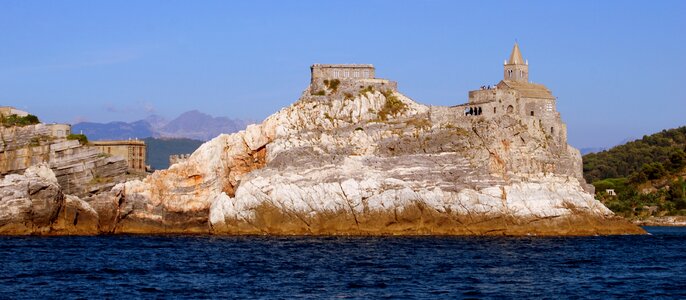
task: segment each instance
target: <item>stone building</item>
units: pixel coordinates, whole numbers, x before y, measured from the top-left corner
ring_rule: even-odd
[[[371,79],[375,78],[375,69],[373,65],[369,64],[315,64],[311,66],[311,79],[313,82],[318,79],[338,79],[342,80],[367,79]]]
[[[111,141],[95,141],[91,142],[91,145],[98,148],[100,152],[110,155],[123,157],[127,160],[128,166],[128,171],[131,173],[139,173],[146,172],[146,145],[144,141],[140,140],[113,140]]]
[[[20,117],[24,117],[28,115],[29,113],[25,111],[17,109],[13,107],[9,106],[0,106],[0,115],[5,116],[16,115]]]
[[[50,131],[51,136],[56,138],[61,139],[67,138],[71,133],[71,125],[67,124],[47,124],[45,125]]]
[[[504,114],[516,114],[524,118],[528,125],[545,131],[548,136],[561,143],[566,142],[567,136],[566,125],[561,121],[560,114],[556,110],[556,97],[552,95],[551,91],[541,84],[531,83],[529,79],[529,62],[523,59],[519,46],[515,43],[509,59],[504,64],[503,80],[492,86],[483,86],[478,90],[468,92],[468,103],[451,107],[458,109],[456,114],[468,117],[477,117],[490,118]]]

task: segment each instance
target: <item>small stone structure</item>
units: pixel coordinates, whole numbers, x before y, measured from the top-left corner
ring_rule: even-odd
[[[170,155],[169,158],[169,164],[170,166],[180,162],[186,161],[190,156],[192,154],[176,154],[174,155]]]
[[[381,91],[397,91],[397,82],[384,79],[375,78],[375,69],[373,65],[369,64],[315,64],[311,66],[311,82],[309,91],[312,96],[320,96],[324,99],[335,94],[349,98],[358,94],[361,89],[367,89]]]
[[[145,162],[146,158],[146,145],[144,141],[135,139],[137,140],[121,140],[99,141],[90,142],[91,144],[99,149],[103,153],[110,155],[124,157],[128,163],[128,171],[134,173],[141,173],[146,172],[146,166]]]
[[[16,115],[20,117],[23,117],[28,116],[29,113],[25,111],[17,109],[13,107],[9,106],[0,106],[0,115],[5,116]]]
[[[611,196],[615,196],[617,195],[614,189],[606,189],[605,191],[607,195]]]
[[[67,124],[46,124],[45,126],[50,130],[51,134],[51,136],[60,139],[64,139],[71,134],[71,125]]]

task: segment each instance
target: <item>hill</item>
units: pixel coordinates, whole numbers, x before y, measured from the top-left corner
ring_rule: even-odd
[[[72,132],[77,133],[82,133],[88,137],[89,139],[94,141],[101,140],[125,140],[133,138],[142,138],[154,136],[153,127],[146,121],[140,120],[138,121],[129,123],[125,122],[114,122],[104,123],[84,122],[78,123],[72,126]]]
[[[686,126],[678,128],[665,130],[619,146],[606,151],[588,154],[583,157],[584,175],[585,179],[596,187],[596,196],[604,202],[614,212],[630,217],[637,216],[662,215],[686,215],[686,184],[684,180],[686,173]],[[617,195],[610,195],[605,191],[612,188]]]
[[[147,146],[147,153],[146,162],[155,170],[165,169],[169,167],[169,156],[173,154],[189,154],[195,151],[203,142],[203,141],[189,139],[183,138],[179,139],[153,138],[149,137],[144,139]]]
[[[183,138],[206,141],[222,133],[232,133],[243,129],[251,122],[246,120],[236,119],[232,119],[225,117],[214,117],[196,110],[192,110],[181,114],[176,118],[170,121],[160,116],[152,115],[144,119],[133,122],[114,122],[106,123],[84,122],[74,124],[72,128],[72,132],[85,134],[91,140],[115,140],[137,138],[141,139],[149,137],[164,138]]]

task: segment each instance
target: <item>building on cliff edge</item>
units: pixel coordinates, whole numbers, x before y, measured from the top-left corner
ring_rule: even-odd
[[[144,141],[135,139],[137,140],[121,140],[93,141],[89,143],[96,148],[101,152],[110,155],[122,157],[127,160],[128,166],[128,172],[133,173],[144,173],[148,168],[145,164],[147,147]]]

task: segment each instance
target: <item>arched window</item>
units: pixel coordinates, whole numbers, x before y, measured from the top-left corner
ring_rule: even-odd
[[[507,113],[513,113],[513,109],[514,109],[512,105],[509,105],[507,108]]]

